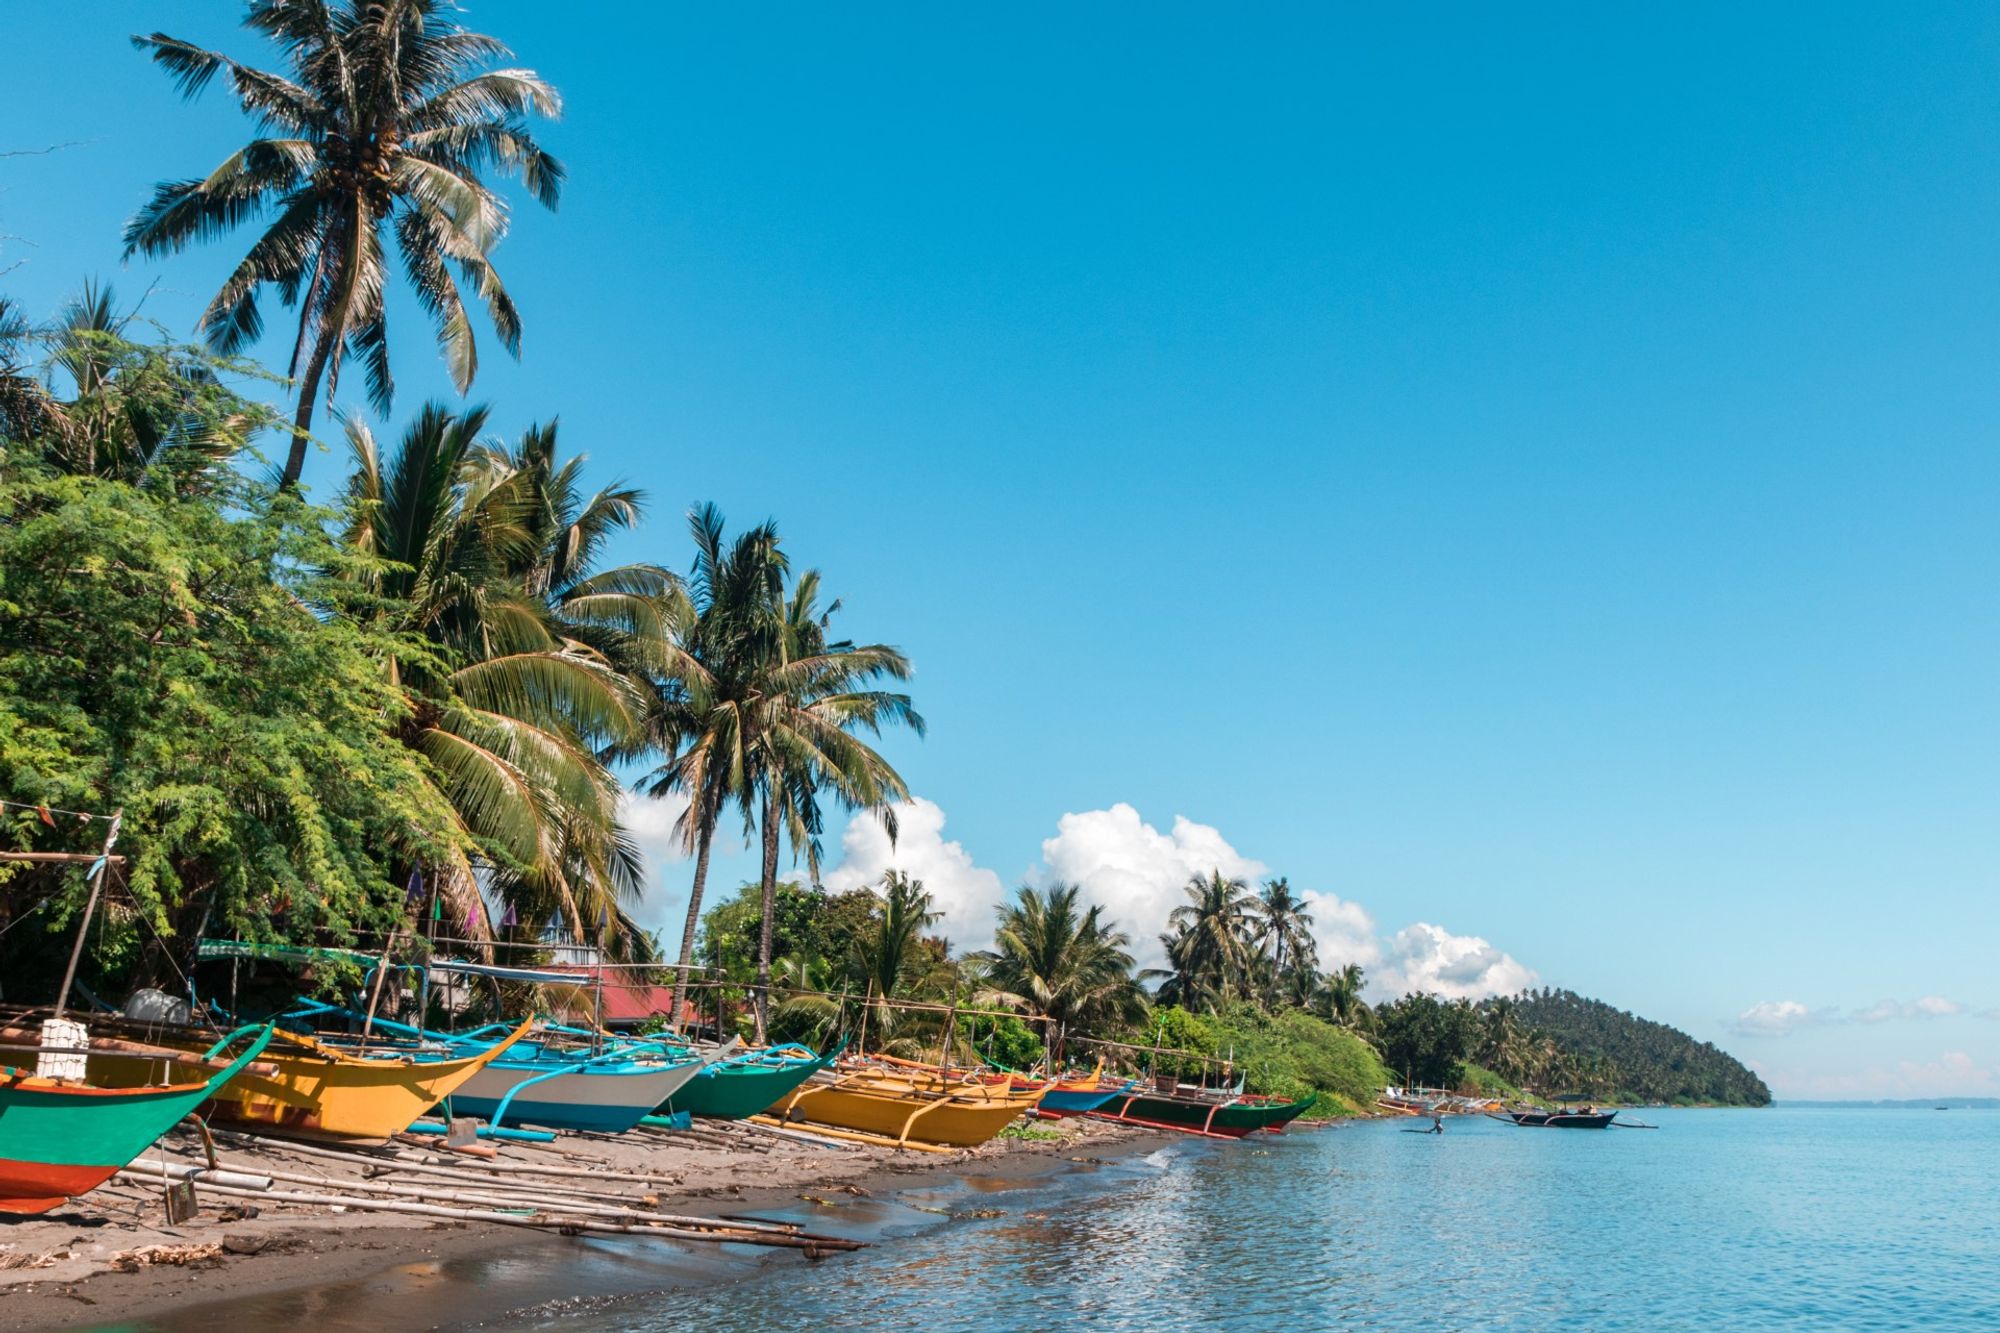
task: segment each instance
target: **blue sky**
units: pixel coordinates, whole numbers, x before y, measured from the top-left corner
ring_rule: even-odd
[[[2000,1092],[1996,930],[2000,521],[2000,20],[1985,6],[1686,7],[1642,17],[1582,6],[1527,17],[1473,6],[1365,16],[1312,7],[937,11],[934,7],[574,8],[472,0],[468,13],[561,87],[568,109],[544,137],[573,173],[559,215],[522,200],[498,258],[528,326],[520,365],[489,345],[475,392],[507,431],[559,413],[566,446],[649,490],[655,518],[621,555],[685,564],[680,511],[712,498],[738,523],[776,516],[798,561],[823,568],[851,633],[905,646],[932,737],[890,746],[930,813],[897,855],[931,874],[964,923],[1023,875],[1073,874],[1147,926],[1187,864],[1262,865],[1322,894],[1323,947],[1365,958],[1382,974],[1476,987],[1532,973],[1720,1041],[1795,1096]],[[0,161],[0,286],[41,315],[94,274],[182,333],[248,238],[121,268],[118,230],[156,178],[205,172],[247,133],[220,89],[187,107],[124,38],[156,27],[261,60],[227,4],[105,3],[15,14],[0,60],[0,151],[71,146]],[[399,416],[448,386],[414,308],[397,307]],[[861,828],[832,877],[872,874],[887,853]],[[663,858],[652,915],[671,919],[687,870]],[[307,479],[330,490],[341,460],[325,453]]]

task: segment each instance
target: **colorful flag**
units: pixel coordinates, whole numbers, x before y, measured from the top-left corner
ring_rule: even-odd
[[[419,899],[423,893],[424,885],[421,869],[417,867],[413,867],[406,886],[406,903]]]
[[[442,917],[443,902],[441,896],[433,901],[431,916],[433,923],[441,923]]]
[[[506,907],[499,924],[503,929],[512,928],[518,924],[516,910],[513,904],[509,903]]]
[[[47,826],[52,828],[56,827],[55,822],[48,807],[45,805],[37,806],[37,812],[42,822]]]

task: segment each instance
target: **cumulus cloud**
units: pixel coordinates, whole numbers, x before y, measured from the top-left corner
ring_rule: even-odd
[[[1038,884],[1062,880],[1079,886],[1085,899],[1103,905],[1105,912],[1132,936],[1134,957],[1144,966],[1156,966],[1163,960],[1157,936],[1166,929],[1169,913],[1185,901],[1182,890],[1191,877],[1217,872],[1253,883],[1268,870],[1264,863],[1240,854],[1216,828],[1177,816],[1166,834],[1144,821],[1133,806],[1119,802],[1108,809],[1064,814],[1058,822],[1058,834],[1042,843],[1042,865],[1029,875]]]
[[[1730,1025],[1740,1035],[1757,1036],[1784,1036],[1801,1027],[1827,1021],[1824,1014],[1794,1000],[1759,1002],[1744,1010]]]
[[[670,887],[667,878],[669,867],[687,860],[673,826],[688,804],[684,796],[675,792],[655,799],[629,790],[621,795],[618,808],[619,822],[639,850],[644,864],[644,900],[637,914],[642,921],[666,920],[668,901],[677,896],[685,902],[686,886],[677,882]]]
[[[1839,1024],[1876,1024],[1894,1021],[1912,1021],[1956,1016],[1967,1012],[1967,1005],[1948,998],[1931,994],[1908,1002],[1886,998],[1866,1008],[1844,1011],[1836,1007],[1814,1009],[1794,1000],[1760,1002],[1743,1011],[1730,1025],[1740,1036],[1785,1036],[1803,1027]]]
[[[1371,980],[1370,991],[1385,999],[1413,991],[1432,993],[1451,999],[1476,999],[1517,992],[1538,984],[1539,975],[1481,937],[1454,934],[1435,924],[1420,922],[1400,930],[1388,940],[1382,964]]]
[[[1373,917],[1359,904],[1331,893],[1308,889],[1299,894],[1312,918],[1312,930],[1321,969],[1330,971],[1355,962],[1371,972],[1381,962],[1382,950]]]
[[[823,877],[823,887],[835,892],[878,887],[885,872],[893,868],[922,881],[942,919],[935,928],[959,950],[987,947],[994,929],[994,911],[1006,895],[1000,876],[977,865],[961,843],[944,839],[945,813],[936,803],[919,797],[897,807],[898,836],[893,846],[880,820],[869,813],[853,816],[841,838],[842,860]]]

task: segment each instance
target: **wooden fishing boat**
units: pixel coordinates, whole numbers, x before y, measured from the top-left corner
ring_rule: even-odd
[[[306,1001],[292,1011],[292,1017],[319,1024],[342,1020],[395,1039],[421,1064],[442,1064],[479,1054],[505,1039],[510,1049],[472,1073],[445,1099],[452,1115],[472,1116],[496,1127],[534,1126],[545,1129],[614,1134],[629,1131],[703,1068],[701,1058],[690,1051],[656,1042],[619,1042],[594,1050],[564,1040],[593,1034],[543,1023],[535,1036],[509,1040],[513,1030],[506,1024],[494,1024],[462,1034],[442,1033],[363,1014],[342,1006]],[[354,1036],[322,1034],[320,1041],[337,1049],[349,1049]]]
[[[1297,1101],[1231,1092],[1217,1096],[1186,1095],[1177,1090],[1173,1092],[1131,1090],[1112,1097],[1101,1110],[1092,1113],[1094,1118],[1182,1131],[1213,1137],[1239,1139],[1258,1130],[1277,1131],[1314,1105],[1316,1094]]]
[[[267,1132],[357,1142],[382,1142],[403,1130],[528,1034],[535,1022],[529,1018],[502,1039],[474,1054],[422,1060],[412,1053],[357,1054],[299,1033],[282,1033],[259,1063],[276,1067],[269,1073],[246,1072],[216,1090],[211,1116]],[[142,1087],[151,1079],[153,1063],[133,1056],[92,1057],[92,1074],[107,1086]],[[166,1045],[182,1046],[187,1037],[155,1036]]]
[[[1088,1079],[1059,1079],[1049,1085],[1036,1111],[1037,1117],[1055,1119],[1088,1114],[1100,1110],[1116,1098],[1135,1089],[1137,1085],[1135,1080],[1108,1080],[1094,1074]]]
[[[1575,1109],[1546,1110],[1538,1109],[1506,1112],[1506,1117],[1519,1127],[1602,1129],[1610,1127],[1618,1114],[1616,1110],[1602,1111],[1592,1107]]]
[[[699,1117],[728,1120],[748,1118],[773,1107],[816,1073],[829,1067],[838,1054],[837,1049],[822,1056],[801,1045],[790,1045],[733,1056],[707,1064],[659,1106],[660,1114],[687,1113]]]
[[[695,1077],[702,1067],[698,1056],[671,1060],[647,1056],[636,1058],[615,1050],[595,1057],[547,1049],[527,1058],[501,1057],[475,1072],[448,1100],[453,1115],[471,1115],[497,1126],[534,1126],[550,1129],[617,1134],[631,1129]]]
[[[770,1115],[783,1122],[804,1122],[856,1133],[894,1144],[969,1147],[985,1143],[1041,1102],[1042,1090],[1023,1091],[973,1078],[950,1079],[920,1071],[863,1066],[817,1074],[771,1107]]]
[[[243,1026],[204,1051],[202,1060],[215,1060],[228,1048],[248,1038],[244,1051],[203,1080],[126,1088],[109,1088],[74,1081],[42,1078],[20,1069],[0,1068],[0,1214],[43,1213],[106,1182],[199,1105],[214,1096],[262,1054],[273,1037],[272,1027]]]

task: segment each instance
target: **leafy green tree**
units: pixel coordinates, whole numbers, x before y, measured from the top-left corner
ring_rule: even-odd
[[[1414,1085],[1445,1088],[1456,1087],[1462,1079],[1464,1063],[1472,1055],[1478,1034],[1478,1018],[1469,1003],[1449,1002],[1428,994],[1412,993],[1376,1010],[1382,1057],[1390,1072]]]
[[[292,942],[344,941],[396,918],[409,868],[462,858],[468,845],[450,804],[396,733],[412,721],[410,698],[383,675],[381,662],[421,651],[358,604],[352,557],[323,536],[328,515],[224,473],[191,490],[170,482],[184,474],[162,462],[130,479],[61,471],[50,462],[109,456],[131,419],[116,403],[124,385],[203,381],[204,363],[175,349],[132,347],[107,336],[102,354],[116,370],[62,405],[68,431],[103,430],[94,443],[74,434],[14,441],[0,457],[0,789],[8,800],[71,810],[124,810],[125,877],[104,917],[105,947],[92,953],[97,967],[157,977],[204,932]],[[48,982],[63,952],[49,937],[68,927],[85,889],[72,868],[0,866],[0,916],[22,929],[0,930],[0,975],[26,992]],[[97,845],[103,830],[9,808],[5,834],[16,848],[74,851]],[[205,382],[180,405],[220,434],[256,410]]]
[[[448,0],[251,0],[244,23],[277,45],[287,67],[282,74],[252,67],[160,32],[133,38],[191,99],[221,74],[260,133],[202,177],[163,182],[126,228],[126,254],[164,255],[221,235],[260,215],[271,219],[204,311],[201,331],[224,354],[247,350],[263,332],[260,297],[267,287],[300,312],[288,374],[303,372],[283,486],[296,485],[322,380],[331,401],[346,357],[361,359],[371,402],[386,415],[393,390],[385,309],[391,241],[461,393],[473,380],[479,359],[465,289],[483,304],[504,348],[519,354],[520,318],[489,257],[508,227],[508,208],[483,179],[488,171],[516,177],[543,205],[555,208],[565,173],[525,128],[528,115],[559,116],[558,93],[529,69],[488,67],[512,54],[499,41],[458,26]]]
[[[1133,976],[1128,936],[1102,920],[1100,907],[1081,908],[1077,886],[1057,882],[1046,890],[1023,885],[1013,903],[1000,907],[994,949],[972,955],[985,964],[985,989],[978,997],[981,1002],[1006,1004],[1049,1019],[1051,1040],[1060,1042],[1063,1032],[1115,1027],[1144,1017],[1144,998]]]

